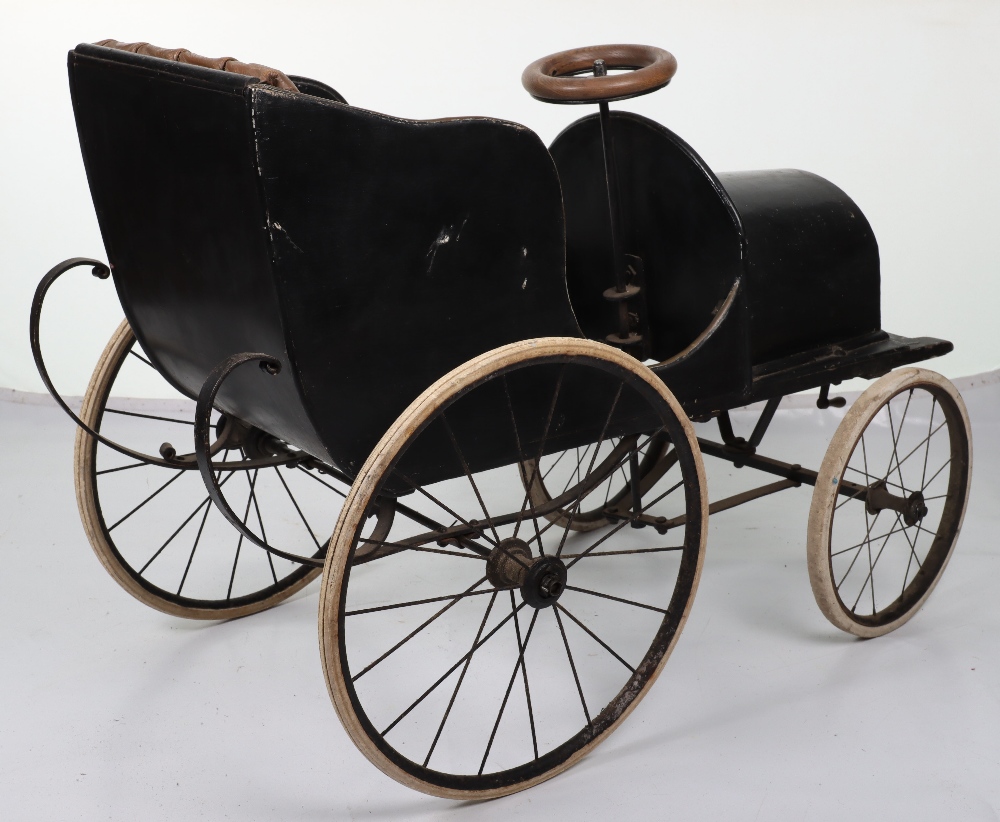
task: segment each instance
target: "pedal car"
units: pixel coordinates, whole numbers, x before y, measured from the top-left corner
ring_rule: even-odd
[[[79,425],[75,461],[78,502],[87,534],[104,567],[134,597],[167,613],[204,620],[241,616],[273,606],[322,574],[319,621],[322,662],[332,701],[352,741],[384,773],[421,791],[452,798],[489,798],[525,789],[568,768],[620,726],[661,672],[687,619],[702,570],[709,515],[803,483],[814,487],[807,539],[809,576],[818,605],[834,625],[863,638],[887,633],[912,618],[939,580],[956,543],[968,496],[971,467],[969,421],[961,398],[946,378],[912,364],[950,352],[949,341],[892,335],[881,328],[879,254],[873,231],[858,206],[833,183],[797,169],[715,174],[689,145],[660,124],[608,105],[664,87],[676,72],[675,58],[658,48],[614,45],[558,53],[528,66],[521,80],[542,102],[598,105],[546,146],[525,126],[484,116],[411,121],[351,106],[329,86],[258,65],[106,40],[70,51],[68,72],[83,157],[110,265],[80,257],[59,264],[42,279],[32,310],[32,346],[45,385]],[[48,378],[38,337],[43,298],[59,276],[82,265],[115,283],[125,317],[96,368],[79,415],[70,410]],[[757,452],[782,396],[819,388],[819,407],[842,406],[829,387],[856,376],[875,380],[843,418],[818,471]],[[190,402],[174,414],[122,408],[116,387],[127,368],[147,369]],[[709,503],[703,454],[773,476],[758,489]],[[737,437],[728,412],[759,400],[766,403],[753,432]],[[691,422],[715,419],[719,437],[699,440]],[[236,528],[229,540],[212,531],[224,518]],[[289,523],[300,527],[301,540],[281,541]],[[329,495],[307,511],[308,488]]]

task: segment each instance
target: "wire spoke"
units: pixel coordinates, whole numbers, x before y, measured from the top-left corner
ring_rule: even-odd
[[[476,534],[481,536],[488,542],[496,546],[496,541],[490,539],[488,535],[474,525],[471,520],[467,520],[462,517],[421,486],[416,483],[397,469],[393,468],[392,473],[400,478],[414,489],[439,507],[453,517],[464,526],[468,528]]]
[[[539,610],[536,609],[529,626],[529,631],[523,642],[520,627],[516,611],[516,604],[514,592],[509,591],[511,610],[514,614],[514,622],[519,651],[519,662],[521,669],[529,720],[534,756],[536,760],[539,756],[536,731],[525,657],[527,644]]]
[[[606,438],[607,432],[623,391],[624,383],[619,383],[607,417],[604,423],[595,449],[585,474],[581,482],[586,482],[592,474],[598,453]],[[556,552],[556,557],[560,556],[569,533],[574,517],[578,514],[584,498],[590,494],[584,492],[578,498],[571,511],[566,523],[563,534]],[[579,462],[576,468],[579,472]]]
[[[908,559],[907,568],[904,577],[903,585],[901,593],[905,592],[908,577],[913,560],[916,560],[918,567],[918,573],[922,568],[922,564],[916,552],[916,544],[920,534],[918,530],[913,540],[911,540],[905,527],[902,532],[909,545],[910,551],[910,555]]]
[[[482,775],[492,747],[498,729],[516,679],[519,668],[524,669],[524,653],[531,635],[540,611],[536,609],[532,617],[523,646],[520,646],[519,656],[511,676],[487,745],[478,773]],[[537,742],[535,734],[534,720],[529,697],[529,718],[531,726],[535,758],[538,758]],[[525,687],[527,693],[527,681],[525,672]]]
[[[865,545],[870,543],[870,537],[871,531],[878,519],[881,515],[882,511],[877,512],[874,518],[869,521],[867,509],[865,509],[866,520],[868,523],[865,539],[856,546],[851,546],[853,547],[836,553],[845,553],[849,550],[857,549],[857,553],[839,582],[835,585],[838,591],[847,577],[851,572]]]
[[[432,553],[441,555],[473,559],[481,561],[486,561],[489,557],[471,553],[464,553],[436,548],[427,547],[426,545],[402,543],[376,540],[364,538],[358,538],[358,543],[363,543],[377,547],[384,547],[395,549],[384,556],[391,556],[406,551],[412,551]]]
[[[323,485],[343,498],[346,499],[346,493],[338,489],[321,479],[312,472],[296,464],[296,469],[300,471],[310,478]]]
[[[867,550],[870,568],[868,579],[872,602],[872,614],[877,611],[874,590],[874,563],[872,562],[871,549],[871,542],[869,541]],[[888,536],[885,540],[888,541]],[[885,544],[883,543],[883,549]],[[880,550],[879,557],[881,554]],[[863,592],[864,585],[862,589]],[[855,604],[856,607],[857,602]]]
[[[557,459],[553,463],[542,475],[541,478],[543,481],[547,478],[569,451],[565,450],[566,451],[561,452]]]
[[[319,552],[323,552],[323,547],[314,533],[295,498],[290,490],[281,473],[277,466],[273,468],[300,518],[314,542]]]
[[[180,532],[198,513],[204,506],[210,503],[210,497],[206,497],[202,501],[160,547],[137,573],[141,576],[149,566],[173,540]],[[231,472],[229,476],[219,484],[220,488],[234,475]]]
[[[198,546],[212,505],[207,505],[203,516],[183,575],[176,594],[180,596],[191,566],[196,551]],[[221,476],[221,470],[216,473],[216,483]],[[228,455],[229,451],[224,452]]]
[[[572,562],[568,563],[566,566],[567,571],[581,559],[591,554],[594,548],[598,546],[616,534],[629,524],[629,520],[622,520],[609,532],[597,540],[580,554],[574,557]]]
[[[560,369],[553,392],[552,399],[550,403],[542,436],[539,443],[535,461],[536,465],[540,463],[544,450],[556,406],[563,382],[567,366],[563,364]]]
[[[627,668],[630,672],[635,673],[635,668],[630,665],[627,661],[602,640],[590,629],[564,607],[557,602],[553,606],[566,615],[593,639]]]
[[[686,546],[680,545],[678,546],[667,546],[639,549],[628,549],[598,552],[592,553],[588,551],[580,554],[563,554],[561,558],[566,559],[574,558],[573,560],[593,557],[610,556],[633,555],[663,552],[683,551]]]
[[[869,541],[869,551],[870,571],[852,608],[852,613],[856,611],[857,606],[863,593],[865,588],[870,586],[871,590],[873,607],[873,613],[878,612],[875,603],[873,574],[879,560],[882,555],[891,535],[897,531],[896,527],[900,522],[900,515],[897,513],[895,524],[885,537],[883,542],[873,562],[870,557],[871,546]]]
[[[554,609],[553,611],[561,634],[569,663],[571,668],[588,726],[593,730],[593,725],[583,692],[573,657],[560,615],[559,610]]]
[[[450,440],[461,465],[462,469],[472,488],[494,537],[494,544],[500,543],[500,539],[492,518],[487,509],[485,503],[468,465],[467,461],[447,420],[446,413],[442,410],[439,417],[440,422],[444,426]]]
[[[630,458],[627,452],[616,464],[609,469],[609,474],[614,472]],[[560,520],[553,520],[542,527],[540,533],[543,534],[560,523]],[[589,496],[599,488],[600,483],[584,492],[580,498],[581,501]],[[540,541],[540,537],[532,537],[526,541],[529,545],[537,539]]]
[[[151,463],[141,462],[138,462],[127,465],[96,471],[94,475],[99,476],[105,474],[127,470],[138,467],[149,466]]]
[[[238,541],[227,592],[227,600],[231,599],[236,572],[241,553],[242,544],[245,538],[243,533],[239,533]],[[248,493],[247,501],[244,514],[242,518],[242,525],[246,526],[252,502],[250,495]]]
[[[131,347],[128,352],[132,356],[134,356],[150,368],[156,370],[155,368],[149,360],[137,353]]]
[[[177,596],[180,596],[188,575],[194,556],[199,544],[211,507],[209,504],[205,510],[200,524],[183,574],[177,592]]]
[[[134,350],[130,348],[127,352],[138,360],[140,360],[143,362],[155,371],[156,371],[156,366],[155,366],[141,354],[136,354]]]
[[[869,541],[872,529],[881,512],[876,512],[874,519],[871,518],[866,504],[863,509],[866,523],[866,534],[864,540],[856,546],[836,552],[831,551],[831,563],[833,557],[856,548],[857,552],[840,581],[835,585],[838,592],[846,577],[849,575],[861,553],[862,547]],[[867,479],[872,480],[868,463],[865,436],[866,428],[862,431],[861,438],[862,454],[864,467],[863,476]],[[845,470],[859,470],[847,465],[839,480],[843,481]],[[836,506],[831,516],[832,520],[840,506]],[[831,576],[833,571],[831,564]],[[867,497],[867,486],[865,490]]]
[[[250,494],[254,507],[261,533],[261,539],[267,545],[267,539],[260,508],[255,490],[255,483],[258,476],[259,469],[254,469],[253,481],[250,485]],[[270,571],[275,585],[279,582],[276,573],[273,561],[273,557],[270,551],[265,551]]]
[[[586,498],[595,493],[604,483],[597,483],[582,493],[573,507],[578,508]],[[618,471],[630,458],[630,451],[626,451],[624,455],[612,466],[609,469],[609,476]],[[542,529],[543,534],[551,525],[560,524],[557,521]],[[646,439],[647,444],[652,437]]]
[[[526,500],[530,502],[530,492],[538,472],[556,406],[566,372],[566,367],[564,363],[560,369],[553,392],[541,438],[533,465],[533,473],[526,485]],[[540,554],[545,553],[537,523],[537,515],[532,501],[531,511]],[[508,389],[507,397],[513,425],[519,448],[520,450],[520,440]],[[519,528],[522,517],[519,516],[515,529],[515,536]],[[505,389],[508,387],[505,374]],[[522,514],[525,506],[522,504]]]
[[[610,477],[606,483],[606,491],[603,505],[607,506],[609,500],[611,495],[611,490],[614,484]]]
[[[121,415],[160,421],[177,424],[193,426],[195,423],[192,421],[147,414],[114,409],[106,407],[104,413],[111,413]]]
[[[574,586],[566,585],[565,590],[575,591],[607,599],[632,606],[657,612],[665,615],[669,615],[669,611],[654,606],[614,596],[609,594],[586,589]]]
[[[580,470],[583,463],[594,444],[592,443],[586,445],[582,454],[580,454],[579,447],[576,448],[577,458],[577,463],[575,467],[575,475],[580,482],[581,477]]]
[[[179,468],[176,474],[145,499],[107,529],[109,533],[147,504],[181,476],[185,471]]]
[[[498,592],[494,591],[493,595],[486,609],[482,620],[464,664],[455,687],[430,748],[423,762],[422,766],[426,768],[443,731],[446,723],[470,665],[476,648],[496,600]]]
[[[877,542],[877,541],[885,538],[890,533],[894,530],[890,528],[890,531],[874,537],[868,537],[860,543],[851,546],[831,554],[831,556],[836,556],[858,548],[863,546],[869,542],[873,541]]]
[[[415,701],[398,716],[380,735],[384,737],[404,718],[449,677],[467,658],[473,654],[498,632],[515,614],[510,614],[502,620],[465,655],[461,658],[450,668]],[[517,608],[515,613],[528,605],[523,601]],[[485,591],[481,593],[491,593],[494,591],[507,590],[509,589],[493,589],[493,591]]]
[[[946,461],[935,473],[926,483],[921,489],[922,492],[925,489],[930,486],[930,485],[944,469],[946,467],[951,463],[952,460],[950,456]]]
[[[534,542],[538,541],[540,546],[540,536],[544,534],[558,524],[558,520],[554,520],[547,522],[547,524],[541,528],[539,533],[535,536],[530,538],[526,541],[529,546]],[[544,551],[540,550],[540,553],[544,555]]]
[[[907,489],[886,478],[880,478],[853,466],[849,465],[844,469],[854,471],[862,475],[873,484],[876,482],[883,482],[887,485],[898,489],[905,494]]]
[[[444,601],[452,599],[458,599],[501,591],[515,589],[520,586],[504,586],[478,591],[472,590],[457,594],[452,594],[424,599],[368,608],[345,612],[344,617],[371,613]]]
[[[644,506],[644,510],[648,510],[683,485],[683,479],[682,479],[661,494],[648,504]]]
[[[894,456],[898,461],[898,456],[896,449],[899,437],[901,433],[901,427],[898,433],[893,421],[891,402],[892,397],[885,405],[887,411],[890,427],[890,431],[892,443],[892,451],[889,457],[889,462],[883,479],[887,479],[892,472]]]
[[[531,477],[525,477],[525,458],[510,394],[506,372],[502,379],[519,461],[519,473],[525,486],[525,493],[514,528],[513,537],[517,538],[524,516],[525,510],[530,507],[532,521],[539,547],[539,553],[544,555],[544,548],[541,541],[541,533],[539,529],[534,504],[531,498],[531,489],[537,478],[537,474],[540,468],[540,462],[537,461],[531,464]],[[565,450],[558,459],[565,455]]]
[[[845,499],[835,506],[834,511],[838,510],[850,501],[858,499],[863,494],[867,494],[868,488],[866,485],[850,495],[845,497]]]
[[[909,407],[913,397],[914,388],[910,388],[905,407],[899,425],[899,430],[893,443],[893,453],[891,459],[894,459],[896,464],[896,471],[901,486],[906,487],[901,472],[901,465],[897,450],[899,438],[901,437]],[[892,464],[890,461],[890,469],[887,473],[887,478],[890,473]]]
[[[914,545],[911,542],[910,549],[910,555],[908,559],[906,569],[904,575],[903,583],[900,596],[904,595],[907,585],[907,581],[909,577],[910,568],[912,567],[912,561],[915,557]]]
[[[409,634],[351,678],[354,683],[372,669],[426,628],[456,604],[463,599],[463,595],[471,592],[480,585],[488,580],[486,575],[468,588],[463,593],[456,596],[446,605],[422,623]]]
[[[867,430],[867,426],[862,433],[861,439],[864,471],[864,476],[869,479],[877,479],[871,476],[868,464],[866,445],[864,435]]]
[[[899,466],[903,464],[919,450],[923,446],[929,443],[929,440],[940,431],[940,429],[947,424],[947,420],[943,420],[940,424],[915,446],[907,454],[899,463]]]
[[[581,463],[583,458],[580,455],[579,446],[574,449],[576,456],[576,465],[574,471],[570,472],[559,495],[565,494],[573,483],[574,479],[579,480],[579,472]]]
[[[934,414],[936,409],[936,396],[932,396],[932,404],[930,418],[928,428],[928,434],[926,438],[926,445],[923,463],[921,482],[921,488],[926,488],[926,473],[929,456],[931,432],[933,425]]]

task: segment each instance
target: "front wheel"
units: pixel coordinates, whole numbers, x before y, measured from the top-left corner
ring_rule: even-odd
[[[328,688],[339,717],[358,748],[383,772],[418,791],[456,799],[487,799],[522,790],[562,772],[609,736],[636,706],[663,669],[689,613],[702,568],[708,516],[703,465],[692,426],[671,393],[649,369],[612,347],[580,339],[553,338],[512,344],[481,355],[445,376],[415,400],[383,437],[356,478],[335,531],[324,572],[319,617],[321,651]],[[606,483],[649,442],[662,436],[678,454],[655,488],[643,489],[644,520],[624,515],[594,531],[571,530],[570,517],[605,500]],[[579,445],[566,429],[594,432],[579,480],[547,504],[566,516],[552,522],[521,483],[521,465]],[[366,511],[385,489],[406,487],[381,558],[359,566],[351,560],[369,543],[361,534]],[[424,484],[410,481],[423,471],[453,478]],[[485,470],[476,462],[486,452],[491,459]]]
[[[809,577],[818,606],[831,623],[845,631],[864,638],[880,636],[901,626],[919,610],[941,577],[957,541],[967,503],[972,463],[970,426],[966,408],[956,388],[942,376],[926,369],[904,368],[883,377],[868,388],[851,408],[835,433],[818,474],[811,505],[807,539]]]

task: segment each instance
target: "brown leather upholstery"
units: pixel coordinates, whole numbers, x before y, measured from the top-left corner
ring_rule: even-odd
[[[99,41],[96,45],[164,59],[258,78],[262,83],[290,91],[299,91],[294,83],[281,71],[255,63],[244,63],[232,57],[210,58],[199,55],[182,48],[170,49],[158,47],[145,42],[125,43],[110,39]]]

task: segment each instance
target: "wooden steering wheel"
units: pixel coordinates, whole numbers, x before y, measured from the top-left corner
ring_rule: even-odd
[[[545,102],[566,104],[607,102],[639,96],[666,86],[677,71],[677,62],[673,55],[662,49],[650,46],[618,44],[586,47],[553,54],[532,62],[522,73],[522,85],[535,98]],[[594,71],[596,61],[602,61],[607,69],[631,69],[627,74],[596,76],[584,76]]]

